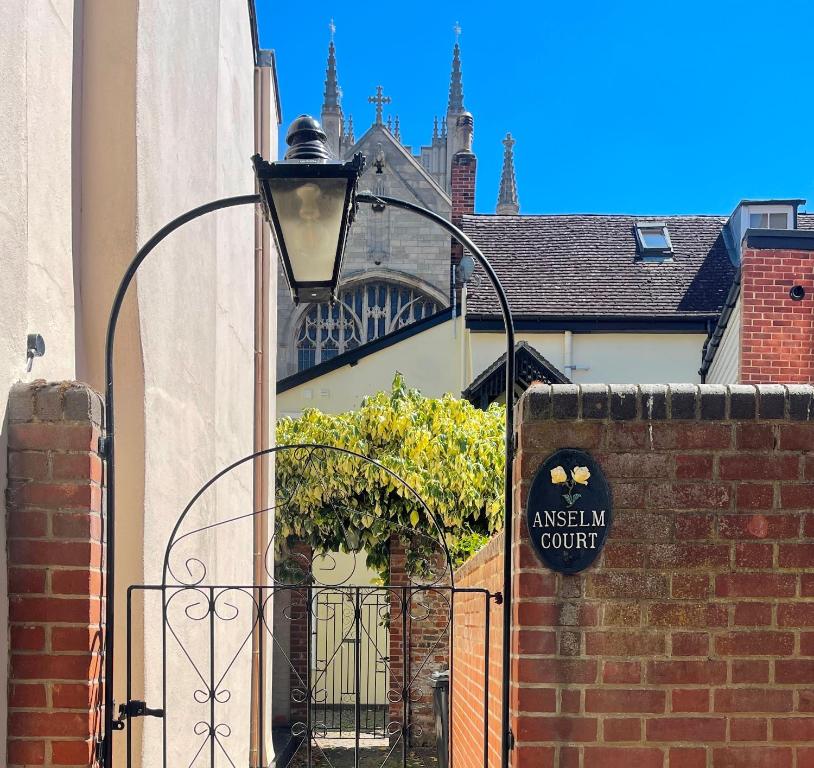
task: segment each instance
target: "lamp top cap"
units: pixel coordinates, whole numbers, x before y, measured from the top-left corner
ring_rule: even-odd
[[[327,143],[327,137],[318,120],[308,115],[300,115],[289,126],[286,137],[286,142],[289,146],[285,156],[285,160],[331,160],[332,156]]]

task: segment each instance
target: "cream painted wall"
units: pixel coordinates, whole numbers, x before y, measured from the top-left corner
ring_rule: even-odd
[[[389,390],[395,371],[403,372],[408,386],[417,388],[426,395],[436,397],[448,392],[459,394],[461,390],[461,367],[462,363],[461,320],[457,318],[443,323],[361,359],[353,366],[348,365],[277,395],[277,416],[296,416],[306,408],[313,407],[328,413],[337,413],[358,408],[365,396],[381,390]]]
[[[505,338],[502,333],[466,333],[467,342],[462,349],[460,333],[454,335],[452,320],[359,360],[355,366],[345,366],[277,395],[277,408],[280,416],[295,416],[311,406],[330,414],[358,408],[364,396],[389,388],[395,370],[404,373],[408,384],[421,390],[425,395],[436,397],[448,392],[458,395],[480,373],[505,352]],[[638,383],[697,382],[701,351],[706,334],[653,334],[632,333],[576,334],[572,335],[573,363],[579,367],[590,366],[590,371],[576,370],[569,377],[576,383]],[[561,371],[565,363],[564,333],[518,333],[517,338],[528,342]]]
[[[13,382],[37,378],[85,380],[102,392],[105,327],[116,286],[138,247],[158,228],[188,208],[218,197],[255,191],[250,159],[259,138],[269,160],[276,158],[276,97],[268,70],[263,74],[266,114],[255,136],[255,67],[248,7],[244,0],[196,0],[189,2],[50,2],[0,2],[0,59],[4,80],[0,96],[0,240],[0,392],[8,392]],[[145,263],[123,307],[116,343],[118,500],[116,700],[124,701],[125,593],[128,584],[159,580],[164,545],[175,517],[198,486],[223,465],[252,451],[254,439],[254,264],[257,245],[269,257],[268,296],[275,297],[276,262],[266,225],[256,228],[256,211],[250,206],[215,214],[171,236]],[[252,532],[250,523],[198,548],[210,559],[210,578],[248,583],[251,579]],[[155,703],[161,636],[149,607],[145,631],[140,600],[134,601],[134,695],[143,694],[142,670],[146,666],[148,699]],[[252,509],[252,473],[249,465],[217,486],[188,523],[190,527]],[[230,682],[232,702],[221,715],[233,723],[232,751],[245,764],[248,747],[249,676]],[[7,603],[6,566],[0,563],[0,712],[5,712]],[[30,331],[44,335],[47,351],[25,372],[25,338]],[[274,371],[276,309],[270,297],[266,357]],[[158,765],[155,721],[149,722],[144,760]],[[6,483],[5,405],[0,438],[0,500]],[[199,737],[178,726],[188,763]],[[141,741],[143,723],[133,722],[135,744]],[[0,743],[5,744],[6,716],[0,716]],[[117,760],[123,760],[124,737],[116,740]],[[269,429],[273,432],[274,400],[271,396]]]
[[[537,333],[517,332],[517,339],[527,341],[575,383],[635,383],[698,382],[702,347],[707,336],[703,333],[609,333],[573,334],[573,364],[585,370],[564,371],[564,333]],[[474,378],[506,350],[503,333],[474,333],[470,333]]]
[[[0,71],[4,80],[0,93],[0,146],[4,155],[0,164],[0,359],[0,518],[5,519],[7,432],[6,404],[12,383],[42,378],[56,381],[75,378],[74,281],[72,255],[73,166],[71,147],[72,97],[72,73],[74,58],[74,0],[55,0],[51,2],[0,2]],[[8,625],[5,525],[0,525],[0,746],[0,762],[5,762]],[[46,343],[46,356],[35,360],[31,373],[26,372],[26,334],[40,332]]]
[[[254,207],[245,206],[207,216],[177,231],[143,267],[137,283],[141,342],[145,375],[144,544],[143,580],[158,582],[163,551],[177,515],[203,482],[224,466],[253,451]],[[254,74],[252,41],[246,4],[235,0],[198,0],[186,3],[141,3],[138,14],[136,84],[136,188],[135,211],[139,244],[177,214],[209,200],[255,191],[250,158],[254,151]],[[194,734],[195,723],[208,720],[209,702],[197,703],[192,694],[201,684],[191,663],[177,650],[167,658],[175,693],[167,704],[168,760],[173,763],[189,762],[199,739]],[[252,580],[252,522],[250,518],[198,536],[197,555],[207,562],[207,583],[250,584]],[[222,479],[196,504],[181,530],[190,531],[252,510],[252,466],[250,462]],[[250,683],[248,647],[222,687],[230,691],[229,701],[217,704],[218,720],[232,727],[226,744],[233,762],[248,764]],[[148,700],[160,700],[161,627],[145,621],[144,644],[145,686]],[[234,595],[241,613],[235,624],[215,622],[219,646],[216,668],[225,671],[236,632],[251,626],[251,605]],[[161,722],[144,722],[143,765],[159,765]],[[185,626],[187,650],[202,670],[210,662],[204,636]],[[190,622],[177,612],[180,627]]]
[[[726,328],[707,374],[706,382],[712,384],[735,384],[740,382],[740,343],[742,304],[739,297],[729,317]]]

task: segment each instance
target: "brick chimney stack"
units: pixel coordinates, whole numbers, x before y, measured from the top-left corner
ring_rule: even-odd
[[[783,232],[750,230],[745,236],[742,248],[740,297],[742,316],[740,344],[740,382],[745,384],[768,383],[814,383],[814,232],[791,230]]]
[[[464,215],[474,213],[475,201],[475,185],[477,161],[476,157],[472,151],[473,119],[471,113],[465,112],[458,117],[455,129],[461,142],[462,148],[456,152],[451,161],[451,221],[456,227],[461,227]],[[451,252],[453,264],[458,264],[463,255],[463,248],[458,242],[453,242]]]

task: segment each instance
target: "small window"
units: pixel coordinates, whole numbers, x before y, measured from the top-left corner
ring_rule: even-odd
[[[636,224],[636,233],[639,251],[642,257],[662,260],[672,257],[673,249],[667,226],[661,222],[641,222]]]
[[[788,214],[784,212],[776,212],[772,213],[762,212],[751,212],[749,218],[749,226],[753,229],[788,229]]]

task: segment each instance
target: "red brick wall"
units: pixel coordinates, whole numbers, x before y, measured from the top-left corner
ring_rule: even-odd
[[[814,765],[814,425],[814,388],[799,386],[680,386],[664,387],[538,386],[527,391],[520,404],[517,535],[511,705],[516,744],[512,757],[513,768],[803,768]],[[533,474],[549,454],[560,447],[584,448],[597,458],[611,483],[615,517],[610,537],[598,564],[575,576],[552,575],[537,559],[528,544],[522,509]],[[476,716],[455,715],[461,757],[455,768],[481,765]],[[472,574],[472,582],[491,583],[486,572]],[[498,707],[490,715],[491,730],[498,726]]]
[[[740,381],[744,383],[808,383],[814,381],[814,267],[814,253],[810,251],[767,250],[744,247],[742,258],[741,288],[742,318]],[[800,302],[790,299],[789,291],[795,284],[805,287],[806,295]]]
[[[15,386],[9,401],[9,478],[7,512],[10,646],[8,733],[8,765],[92,766],[95,738],[102,726],[101,693],[98,678],[101,666],[102,600],[102,463],[97,451],[102,415],[101,399],[84,385],[69,383],[50,385],[39,383]]]
[[[409,730],[408,739],[411,746],[436,746],[435,714],[433,704],[432,673],[449,667],[449,643],[450,593],[445,590],[421,589],[407,589],[407,645],[409,650],[408,679],[410,683],[408,716]],[[403,676],[404,640],[402,629],[402,608],[398,586],[410,586],[412,582],[407,571],[406,541],[395,533],[390,540],[390,585],[394,587],[393,591],[389,638],[390,691],[399,691]],[[390,722],[401,723],[403,716],[403,705],[401,699],[389,703]],[[447,585],[448,579],[439,582]]]
[[[454,607],[453,666],[451,699],[452,753],[454,768],[484,768],[484,746],[488,746],[488,766],[500,766],[500,718],[502,627],[502,608],[491,599],[489,605],[489,668],[486,670],[486,605],[483,595],[475,593],[458,593]],[[500,533],[455,573],[456,587],[467,588],[483,588],[494,594],[502,591],[503,537]],[[489,686],[488,744],[484,744],[486,736],[484,692],[487,678]]]
[[[306,694],[310,662],[309,655],[308,622],[309,600],[309,584],[302,574],[309,573],[314,554],[310,545],[304,542],[297,542],[292,545],[289,565],[294,573],[282,575],[284,583],[302,584],[301,588],[285,589],[285,598],[289,603],[287,614],[290,635],[288,661],[289,671],[289,699],[290,711],[286,713],[275,712],[275,724],[305,722],[307,717]],[[310,594],[313,600],[313,590]],[[279,660],[284,663],[284,659]]]
[[[453,157],[451,164],[451,199],[452,203],[451,222],[456,226],[461,227],[464,214],[474,213],[475,201],[475,188],[477,161],[475,154],[460,152]],[[452,255],[453,263],[457,264],[463,255],[463,247],[457,242],[452,243]]]

